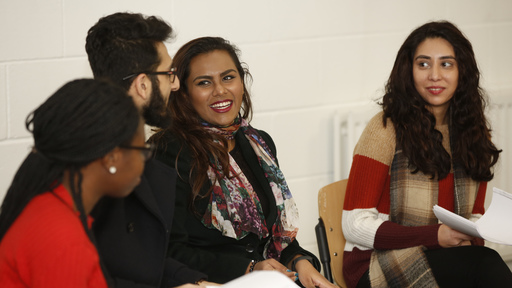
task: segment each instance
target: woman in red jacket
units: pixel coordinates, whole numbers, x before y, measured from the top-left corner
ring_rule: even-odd
[[[131,98],[120,88],[106,82],[84,79],[73,81],[65,85],[49,98],[27,118],[26,127],[34,136],[34,146],[17,172],[1,206],[0,225],[0,287],[106,287],[108,274],[102,268],[90,229],[91,220],[88,214],[100,198],[105,195],[123,197],[130,193],[139,182],[145,161],[151,153],[145,143],[143,123]]]

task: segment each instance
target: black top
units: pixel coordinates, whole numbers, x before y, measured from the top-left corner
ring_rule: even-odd
[[[124,198],[113,198],[105,197],[96,205],[91,214],[95,220],[92,227],[96,239],[98,251],[110,275],[114,280],[117,287],[172,287],[197,281],[207,277],[203,273],[190,269],[185,265],[167,256],[168,244],[173,218],[175,196],[176,174],[175,170],[152,158],[146,163],[141,182],[130,195]]]
[[[224,283],[244,274],[251,260],[263,260],[263,251],[269,237],[260,239],[257,235],[252,233],[239,240],[223,236],[221,232],[216,229],[210,229],[204,226],[198,216],[189,209],[189,197],[191,193],[189,174],[191,170],[191,154],[189,145],[181,145],[180,140],[170,133],[159,136],[160,138],[156,158],[172,167],[177,165],[178,175],[176,190],[176,199],[175,214],[171,232],[171,238],[169,252],[172,257],[208,275],[209,281]],[[258,161],[257,157],[244,133],[237,133],[235,137],[236,145],[245,161],[236,161],[250,180],[251,184],[258,183],[255,188],[258,193],[261,187],[264,197],[269,206],[265,214],[267,227],[270,232],[277,216],[277,209],[272,190]],[[300,247],[296,239],[282,251],[280,262],[285,265],[297,254],[313,256],[313,265],[319,270],[320,264],[317,258],[311,253]],[[276,155],[276,148],[270,136],[265,131],[258,131],[271,150],[274,156]],[[203,215],[210,200],[208,197],[198,201],[195,205],[199,215]],[[211,185],[207,183],[202,188],[201,193],[205,194]],[[245,173],[248,167],[253,173]],[[235,150],[235,159],[239,158]]]

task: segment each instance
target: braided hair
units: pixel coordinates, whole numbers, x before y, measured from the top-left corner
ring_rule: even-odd
[[[94,244],[94,238],[87,225],[81,194],[82,175],[79,169],[102,157],[121,144],[129,144],[135,135],[139,122],[139,113],[132,100],[122,88],[108,82],[89,79],[79,79],[67,83],[57,91],[27,117],[26,122],[26,129],[33,133],[34,147],[25,159],[18,170],[8,190],[0,209],[0,242],[10,227],[33,197],[51,190],[62,184],[64,172],[68,170],[71,186],[71,195],[78,210],[82,224],[87,234]],[[103,269],[105,276],[108,280],[107,271]]]

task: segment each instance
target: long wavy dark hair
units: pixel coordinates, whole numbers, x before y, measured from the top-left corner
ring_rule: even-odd
[[[79,213],[81,222],[88,236],[94,245],[94,237],[87,225],[85,212],[82,201],[82,176],[80,169],[95,160],[101,158],[117,146],[122,144],[129,145],[135,134],[139,123],[139,113],[132,100],[121,87],[107,82],[89,79],[82,79],[69,82],[59,89],[27,117],[26,122],[27,129],[32,132],[34,140],[34,149],[27,156],[16,173],[3,202],[0,209],[0,242],[10,227],[26,206],[35,196],[54,189],[62,183],[65,170],[69,172],[69,177],[71,185],[71,195]],[[105,277],[109,281],[107,270],[102,267]]]
[[[413,60],[417,47],[426,39],[441,38],[449,42],[453,48],[459,71],[458,86],[450,102],[449,108],[451,144],[453,161],[464,167],[467,174],[476,181],[490,181],[494,176],[492,168],[497,162],[501,151],[497,149],[491,140],[491,129],[484,113],[487,102],[483,91],[480,86],[480,73],[475,58],[471,43],[455,25],[446,21],[426,23],[413,31],[407,38],[399,50],[391,73],[386,85],[381,105],[384,111],[383,120],[385,126],[387,117],[392,120],[397,136],[397,142],[401,147],[404,154],[409,160],[413,173],[420,171],[435,178],[442,179],[449,174],[452,161],[449,154],[442,146],[442,134],[435,129],[436,121],[434,116],[427,108],[428,104],[415,89],[413,77]]]
[[[244,63],[239,60],[239,50],[235,45],[220,37],[203,37],[192,40],[181,47],[174,56],[173,65],[177,70],[177,75],[180,80],[180,90],[171,93],[169,105],[172,117],[172,123],[168,129],[158,131],[150,140],[158,143],[158,147],[165,147],[165,143],[159,143],[164,133],[172,133],[189,146],[193,157],[192,166],[189,177],[192,189],[191,206],[196,199],[207,197],[211,191],[204,195],[200,192],[203,185],[208,181],[207,172],[211,157],[218,160],[223,170],[223,175],[229,175],[229,157],[227,149],[227,142],[223,137],[206,131],[200,123],[200,118],[193,106],[188,91],[187,80],[190,74],[190,62],[197,56],[218,50],[227,52],[233,61],[244,84],[244,92],[240,114],[242,118],[250,121],[252,114],[252,105],[250,95],[247,87],[252,78]]]

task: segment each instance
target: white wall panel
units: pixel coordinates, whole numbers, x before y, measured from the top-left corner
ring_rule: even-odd
[[[270,18],[270,12],[272,9],[275,1],[266,0],[256,1],[220,0],[215,1],[201,0],[190,0],[186,1],[174,1],[174,7],[173,16],[179,35],[177,42],[178,46],[194,38],[205,36],[220,36],[228,39],[236,43],[253,42],[265,42],[270,40],[270,35],[274,28],[273,26],[275,19]]]
[[[310,245],[316,249],[316,237],[314,228],[318,221],[318,192],[320,188],[330,183],[329,177],[323,176],[317,176],[295,180],[287,181],[291,191],[294,196],[294,199],[299,210],[300,226],[297,238],[301,246]]]
[[[25,124],[25,120],[28,114],[38,106],[59,88],[67,82],[77,78],[92,77],[88,63],[85,57],[76,59],[52,60],[24,62],[10,65],[8,69],[9,77],[9,96],[10,110],[10,135],[13,138],[26,137],[30,134],[26,131]]]
[[[320,37],[329,37],[357,33],[361,33],[363,29],[363,17],[354,17],[354,15],[364,15],[364,1],[348,1],[326,0],[306,0],[302,1],[288,0],[282,1],[274,1],[272,9],[272,19],[273,25],[272,34],[273,39],[277,41],[309,38],[314,39]]]
[[[327,139],[330,135],[331,127],[332,108],[328,107],[311,109],[300,109],[288,112],[282,112],[275,116],[275,132],[272,136],[277,146],[278,154],[280,165],[286,177],[291,179],[331,174],[332,161],[329,148],[331,146]]]
[[[0,183],[0,201],[3,201],[6,192],[10,185],[15,174],[22,162],[28,154],[34,142],[30,139],[26,138],[24,139],[13,140],[5,141],[0,141],[0,159],[3,159],[0,162],[0,175],[2,175]]]
[[[319,64],[319,45],[317,41],[294,41],[292,42],[280,42],[273,44],[244,47],[243,58],[249,66],[250,70],[254,72],[254,83],[253,87],[259,102],[257,107],[258,111],[286,111],[287,109],[302,108],[306,108],[318,106],[318,99],[321,99],[321,92],[322,88],[319,84],[320,67]]]
[[[62,22],[62,8],[61,1],[57,0],[47,0],[43,1],[33,0],[27,0],[25,1],[3,1],[0,5],[0,37],[1,41],[0,50],[0,61],[7,61],[29,59],[35,59],[62,56],[63,27]]]
[[[489,87],[499,87],[503,86],[508,87],[512,87],[512,52],[512,25],[512,21],[507,24],[497,25],[488,31],[491,35],[489,50],[485,52],[491,56],[489,71],[488,80],[493,85]],[[512,9],[508,10],[512,12]]]
[[[140,1],[110,0],[109,1],[97,0],[80,1],[72,0],[63,0],[63,9],[64,13],[63,17],[65,54],[67,56],[86,55],[85,48],[85,38],[90,27],[96,23],[101,17],[117,12],[133,12],[159,16],[168,22],[172,24],[173,1],[162,0]]]
[[[1,141],[7,138],[7,125],[8,121],[7,98],[7,83],[5,69],[6,69],[5,65],[0,65],[0,141]]]
[[[447,6],[449,13],[450,19],[460,25],[486,25],[490,23],[511,22],[512,20],[512,2],[508,0],[488,0],[484,1],[480,0],[455,0],[451,1],[446,1],[442,4]]]

